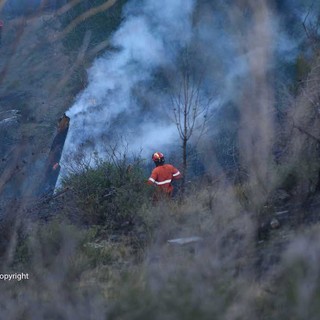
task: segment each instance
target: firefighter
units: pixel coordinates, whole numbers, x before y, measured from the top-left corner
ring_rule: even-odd
[[[148,180],[148,184],[157,186],[157,191],[155,195],[154,200],[158,200],[163,194],[165,197],[171,198],[173,193],[173,188],[172,184],[171,184],[173,180],[181,179],[181,173],[175,167],[170,164],[165,164],[165,160],[164,155],[160,152],[156,152],[152,155],[152,159],[156,166],[153,170],[151,175]]]

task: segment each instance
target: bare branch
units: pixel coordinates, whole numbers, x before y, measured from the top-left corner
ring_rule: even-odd
[[[59,34],[57,36],[54,41],[60,40],[75,29],[76,27],[84,21],[102,12],[106,11],[114,5],[117,1],[118,0],[107,0],[109,1],[105,2],[99,6],[93,8],[85,12],[77,17]]]

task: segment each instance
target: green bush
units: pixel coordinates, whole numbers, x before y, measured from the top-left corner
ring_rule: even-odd
[[[126,159],[112,161],[98,161],[96,168],[85,167],[70,175],[63,183],[63,187],[70,189],[65,206],[69,202],[71,207],[75,207],[81,223],[91,225],[102,225],[113,230],[131,225],[139,218],[139,211],[143,204],[150,205],[150,197],[152,190],[146,183],[146,177],[141,168],[139,160],[135,160],[133,164],[129,164]]]

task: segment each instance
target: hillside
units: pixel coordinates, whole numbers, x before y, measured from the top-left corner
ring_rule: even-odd
[[[43,168],[54,133],[57,120],[66,109],[73,99],[72,94],[63,88],[59,88],[59,84],[65,75],[65,70],[70,69],[72,65],[71,58],[63,54],[61,44],[54,43],[49,40],[55,31],[51,26],[53,16],[47,15],[42,17],[28,20],[16,19],[8,22],[3,33],[3,41],[1,49],[1,68],[2,72],[1,83],[1,110],[17,110],[19,114],[16,121],[4,128],[6,132],[4,141],[1,145],[2,149],[2,172],[3,182],[1,188],[2,193],[11,197],[14,191],[15,196],[25,197],[31,196],[39,178],[39,174]]]
[[[69,108],[78,92],[87,84],[85,69],[105,45],[99,42],[92,46],[81,30],[74,36],[70,34],[58,39],[65,26],[66,14],[72,12],[72,6],[68,10],[55,12],[49,11],[5,20],[2,37],[0,69],[1,73],[0,104],[2,115],[1,120],[5,120],[7,112],[11,110],[16,110],[18,115],[11,121],[4,123],[1,127],[2,136],[1,151],[2,156],[0,193],[6,198],[28,198],[36,194],[45,169],[45,162],[48,156],[51,144],[56,133],[56,126],[59,118]],[[74,39],[80,42],[79,48],[76,44],[70,45]],[[121,6],[119,1],[116,6]]]
[[[0,319],[218,319],[319,320],[319,242],[320,178],[319,144],[320,140],[319,96],[320,5],[306,1],[245,1],[234,2],[199,0],[156,1],[75,0],[34,2],[31,10],[26,1],[13,16],[7,10],[0,55],[0,130],[1,134],[0,195]],[[52,142],[65,138],[59,185],[54,193],[43,190],[43,179]],[[65,113],[64,122],[69,131],[56,136],[58,119]],[[150,175],[155,166],[167,172],[164,178],[159,174]]]

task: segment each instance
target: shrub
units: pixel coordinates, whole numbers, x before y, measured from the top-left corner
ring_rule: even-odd
[[[72,207],[76,208],[79,214],[78,218],[81,223],[92,225],[102,225],[110,229],[119,229],[126,225],[131,226],[133,222],[138,220],[139,210],[144,203],[146,204],[150,203],[150,195],[151,189],[146,183],[146,179],[140,164],[140,159],[136,160],[130,165],[126,159],[119,159],[115,161],[97,161],[96,167],[83,167],[77,172],[72,173],[69,177],[64,180],[63,187],[68,187],[70,191],[66,200],[66,206],[70,202]]]

